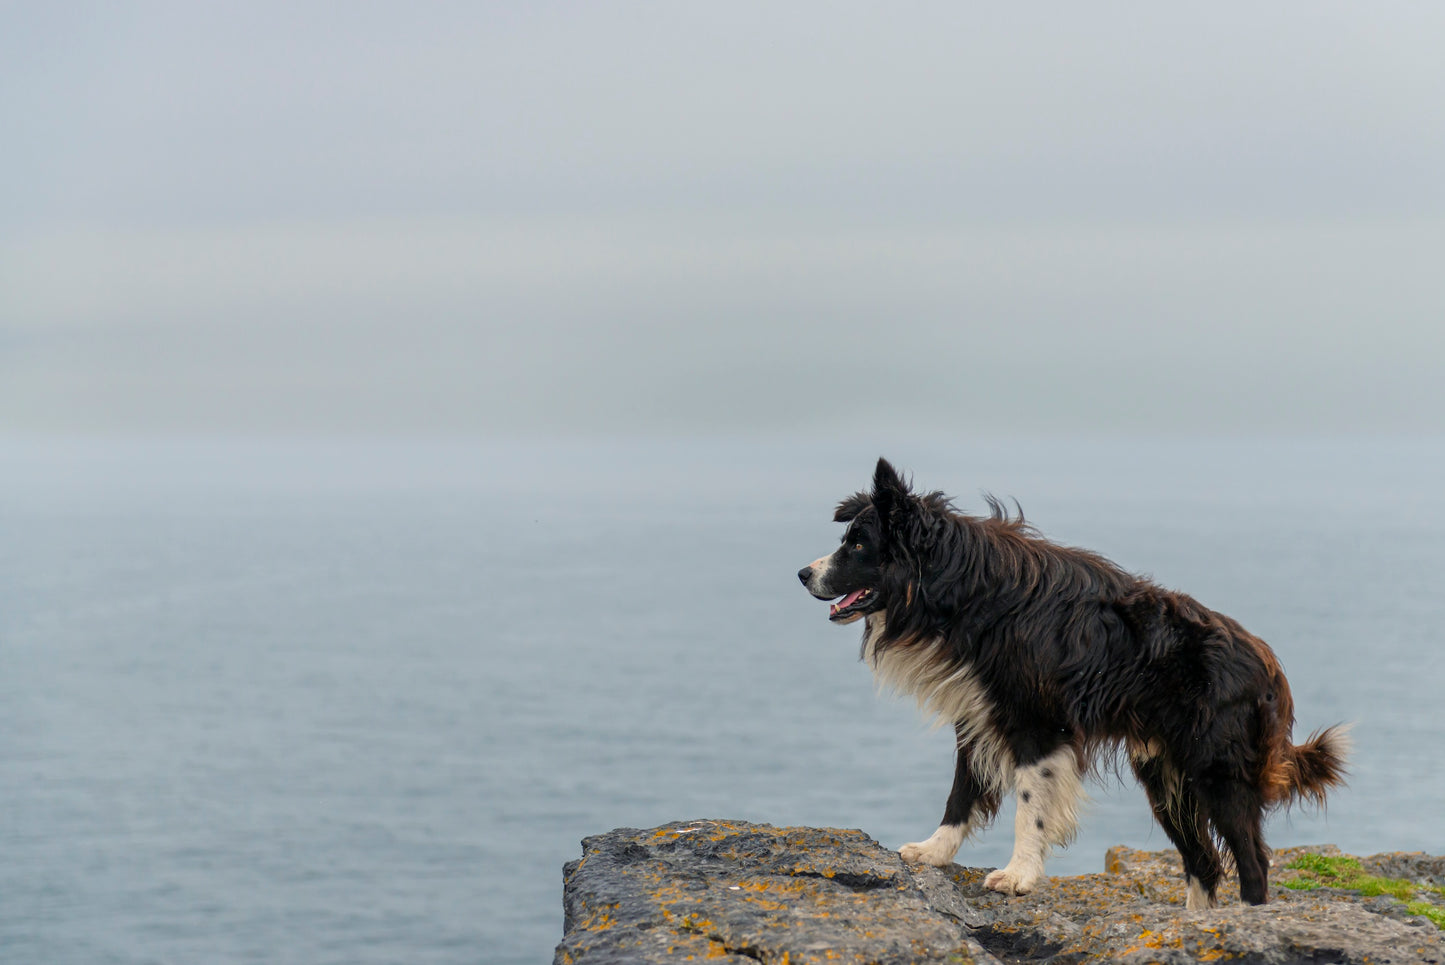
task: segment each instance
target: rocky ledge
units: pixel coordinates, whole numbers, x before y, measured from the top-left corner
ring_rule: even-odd
[[[565,935],[556,952],[555,963],[648,963],[711,959],[743,965],[825,962],[1086,962],[1445,963],[1445,945],[1437,923],[1445,924],[1445,858],[1400,853],[1351,858],[1332,846],[1280,850],[1272,860],[1270,905],[1240,906],[1234,881],[1221,886],[1222,907],[1207,911],[1187,911],[1177,854],[1114,848],[1105,857],[1105,873],[1054,878],[1032,895],[1007,898],[982,887],[988,869],[911,867],[859,830],[775,827],[735,821],[698,820],[648,830],[620,829],[584,840],[582,858],[565,866]]]

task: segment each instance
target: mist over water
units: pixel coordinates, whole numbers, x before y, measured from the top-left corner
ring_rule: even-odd
[[[561,867],[588,833],[700,816],[862,828],[890,847],[928,835],[940,817],[951,774],[950,735],[930,730],[910,704],[878,695],[857,656],[858,627],[838,628],[796,583],[796,568],[836,545],[833,503],[865,485],[879,453],[978,512],[981,489],[1016,499],[1052,539],[1091,547],[1235,617],[1274,646],[1291,678],[1299,719],[1295,736],[1340,720],[1357,721],[1352,781],[1323,814],[1298,811],[1271,821],[1272,845],[1332,841],[1351,851],[1444,850],[1445,762],[1425,752],[1445,739],[1438,629],[1445,621],[1445,446],[1440,439],[1238,441],[917,439],[527,443],[75,442],[37,438],[0,440],[0,944],[15,962],[546,962],[561,931]],[[1060,875],[1100,870],[1107,846],[1168,847],[1135,786],[1094,786],[1079,840],[1049,865]],[[959,853],[964,864],[1001,865],[1011,849],[1010,817]]]

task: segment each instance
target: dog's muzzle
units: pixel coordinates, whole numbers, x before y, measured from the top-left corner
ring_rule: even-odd
[[[816,560],[799,570],[798,577],[805,588],[815,597],[819,599],[828,599],[836,595],[830,591],[826,584],[826,579],[830,561],[829,557],[823,557]]]

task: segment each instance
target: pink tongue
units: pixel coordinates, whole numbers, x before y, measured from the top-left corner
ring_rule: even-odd
[[[836,613],[854,603],[863,594],[864,590],[860,589],[849,594],[831,608],[831,613]]]

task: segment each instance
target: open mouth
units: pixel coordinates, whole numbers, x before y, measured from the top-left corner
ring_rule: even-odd
[[[830,605],[829,620],[835,622],[846,622],[861,615],[866,604],[871,598],[874,591],[870,588],[863,588],[849,593],[837,602]]]

